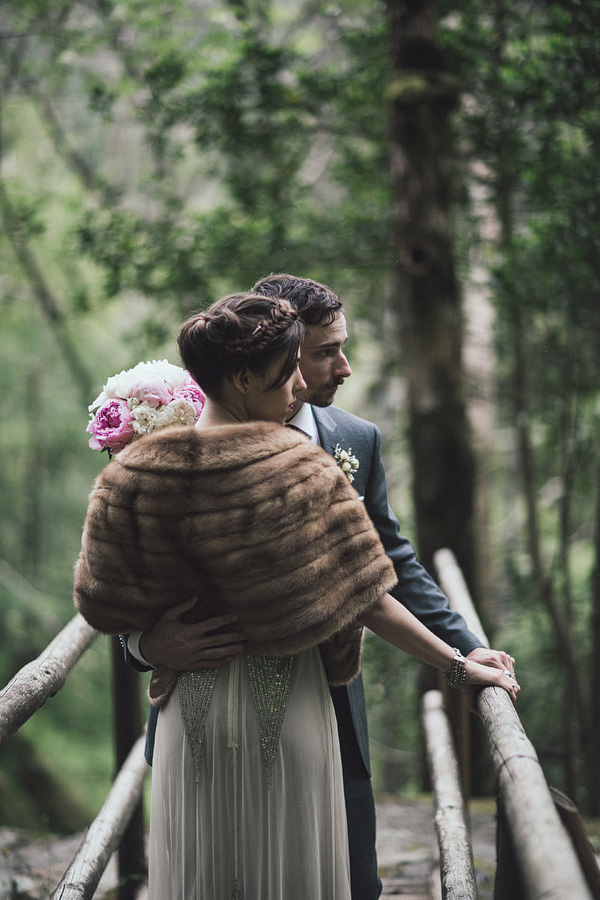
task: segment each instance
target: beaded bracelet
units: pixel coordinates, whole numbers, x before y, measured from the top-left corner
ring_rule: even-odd
[[[450,672],[444,672],[444,677],[449,686],[456,689],[460,688],[464,682],[466,677],[466,661],[459,649],[455,648],[455,655],[452,662],[452,668]]]

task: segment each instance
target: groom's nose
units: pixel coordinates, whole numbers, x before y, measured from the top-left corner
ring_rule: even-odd
[[[339,378],[346,378],[352,375],[352,371],[350,365],[344,353],[340,350],[339,354],[336,360],[336,365],[334,371],[334,375]]]

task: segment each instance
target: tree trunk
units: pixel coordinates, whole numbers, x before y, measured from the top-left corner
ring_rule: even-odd
[[[437,9],[434,0],[388,0],[391,52],[391,159],[394,201],[395,274],[392,307],[400,327],[403,362],[408,381],[409,403],[409,433],[413,470],[413,488],[419,556],[426,569],[433,571],[432,554],[443,546],[453,549],[473,596],[477,597],[474,503],[475,466],[463,386],[461,305],[455,273],[450,218],[450,182],[447,165],[450,142],[448,120],[458,98],[458,86],[446,71],[436,37]]]
[[[595,539],[595,565],[592,586],[592,604],[591,625],[592,637],[590,673],[590,708],[592,712],[588,719],[588,727],[584,744],[584,763],[586,775],[586,798],[583,807],[587,815],[600,816],[600,780],[598,776],[598,761],[600,757],[600,718],[597,713],[600,706],[600,462],[598,466],[596,489],[597,493],[596,504]]]

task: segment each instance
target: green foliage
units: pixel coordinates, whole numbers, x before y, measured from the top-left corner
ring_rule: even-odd
[[[585,738],[578,747],[562,721],[574,702],[567,697],[576,678],[588,703],[588,721],[578,723],[584,732],[591,727],[596,689],[591,679],[591,658],[597,645],[591,575],[595,561],[591,543],[597,493],[598,384],[600,379],[599,230],[598,222],[599,144],[597,97],[600,79],[595,32],[598,14],[595,5],[574,3],[537,5],[499,3],[490,16],[479,2],[471,2],[456,29],[449,33],[449,51],[454,54],[470,92],[456,125],[477,190],[483,215],[495,216],[498,239],[481,249],[489,269],[496,311],[499,415],[519,436],[518,476],[529,492],[528,507],[518,505],[513,469],[501,461],[500,502],[510,546],[503,548],[505,589],[514,599],[516,657],[522,654],[536,670],[538,681],[531,683],[536,702],[523,700],[525,726],[543,755],[571,778],[586,756]],[[551,593],[563,616],[563,624],[548,628],[547,609],[538,604]],[[563,631],[568,631],[577,650],[575,663],[556,656]],[[556,703],[556,686],[566,691],[563,705]],[[555,686],[554,693],[543,691],[546,678]],[[522,442],[528,441],[530,453],[527,462]]]

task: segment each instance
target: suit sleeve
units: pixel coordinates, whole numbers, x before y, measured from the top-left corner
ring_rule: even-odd
[[[374,425],[373,451],[365,491],[365,506],[378,532],[386,553],[392,561],[399,581],[390,593],[436,635],[450,645],[457,648],[465,655],[483,644],[468,629],[462,616],[451,609],[447,598],[417,559],[413,546],[407,538],[400,535],[399,523],[388,503],[386,477],[381,455],[381,434]]]
[[[155,668],[147,664],[144,664],[139,661],[130,650],[128,640],[129,642],[130,635],[126,634],[120,634],[119,639],[124,655],[124,662],[139,672],[147,672],[151,671]]]

